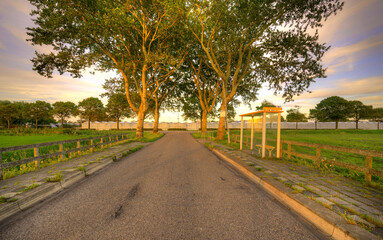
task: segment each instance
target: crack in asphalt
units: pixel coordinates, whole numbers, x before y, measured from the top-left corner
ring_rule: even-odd
[[[115,219],[119,217],[123,212],[124,205],[128,205],[128,202],[134,198],[137,194],[140,184],[141,183],[138,183],[132,187],[127,196],[127,202],[126,200],[125,204],[120,204],[116,209],[112,215],[112,219]]]

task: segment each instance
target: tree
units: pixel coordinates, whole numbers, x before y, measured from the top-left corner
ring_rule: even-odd
[[[166,82],[183,59],[184,46],[181,41],[182,37],[181,31],[183,27],[181,20],[185,19],[184,10],[184,0],[159,0],[143,1],[139,0],[123,1],[88,1],[66,0],[29,0],[36,8],[32,13],[36,27],[28,28],[29,41],[34,44],[54,46],[55,53],[45,54],[36,53],[36,57],[33,60],[34,68],[39,74],[50,77],[55,69],[61,74],[68,71],[75,77],[81,77],[81,71],[91,66],[96,66],[96,70],[103,71],[116,70],[124,80],[124,87],[127,100],[130,106],[137,116],[137,126],[136,137],[142,137],[144,118],[148,108],[147,99],[155,94],[159,86]],[[159,77],[159,67],[167,68],[168,72],[165,76]],[[139,93],[140,99],[134,102],[131,97],[132,93]],[[154,84],[157,88],[150,89]]]
[[[7,122],[8,128],[9,130],[11,125],[11,121],[19,117],[20,113],[20,109],[17,104],[9,102],[10,101],[2,101],[0,104],[0,117],[6,120]]]
[[[202,56],[191,56],[195,59],[189,59],[188,66],[191,71],[191,77],[194,83],[192,89],[196,89],[196,91],[190,90],[195,94],[198,99],[199,106],[201,115],[200,117],[201,121],[201,130],[204,135],[207,131],[207,120],[209,113],[213,111],[216,106],[216,101],[219,96],[221,92],[221,84],[217,79],[217,75],[209,67],[206,61]]]
[[[370,113],[369,118],[374,120],[374,121],[378,122],[378,130],[379,128],[379,123],[382,122],[383,122],[383,108],[373,108],[371,114]]]
[[[109,117],[114,118],[117,123],[117,128],[119,131],[119,122],[121,117],[131,117],[131,110],[126,98],[125,94],[121,93],[117,93],[115,94],[110,96],[108,102],[106,106],[106,113],[107,113]]]
[[[286,100],[291,100],[293,96],[302,93],[317,78],[325,77],[325,71],[320,62],[323,55],[328,49],[324,44],[318,43],[318,33],[311,35],[306,31],[308,27],[316,28],[321,27],[321,21],[342,8],[343,3],[337,0],[311,0],[303,1],[299,0],[283,1],[225,0],[195,0],[189,5],[193,8],[189,11],[189,29],[201,46],[213,70],[217,73],[222,84],[221,105],[221,112],[217,139],[223,139],[225,127],[226,106],[234,98],[244,82],[251,82],[250,86],[259,85],[266,83],[277,92],[282,92]],[[250,74],[252,78],[247,78]]]
[[[22,114],[24,118],[30,118],[35,120],[35,127],[37,130],[38,126],[38,121],[52,117],[52,107],[50,103],[43,101],[37,101],[34,103],[27,103],[25,104],[23,109],[22,110]]]
[[[308,119],[313,119],[315,122],[315,130],[317,130],[317,126],[318,118],[317,119],[318,114],[316,109],[310,109],[309,111],[309,115]]]
[[[103,104],[100,99],[93,97],[89,97],[79,102],[78,106],[78,110],[82,117],[87,119],[88,121],[88,129],[90,129],[90,122],[95,119],[99,116],[104,112],[104,108]]]
[[[68,101],[66,102],[58,101],[53,104],[53,115],[57,117],[61,120],[61,128],[65,127],[64,126],[64,121],[65,119],[70,117],[71,116],[76,116],[77,114],[77,109],[76,105],[72,102]]]
[[[335,121],[336,123],[336,129],[338,129],[338,122],[341,121],[346,121],[348,117],[350,117],[352,113],[351,111],[352,109],[350,103],[345,99],[338,96],[334,96],[323,99],[320,103],[316,104],[315,110],[310,111],[311,118],[312,117],[314,117],[320,121]]]
[[[355,121],[356,125],[356,129],[359,129],[358,124],[360,119],[368,119],[372,112],[372,106],[368,106],[364,105],[361,101],[355,100],[353,101],[349,101],[351,109],[351,116]]]
[[[298,122],[306,122],[308,121],[306,116],[298,110],[301,108],[298,106],[294,106],[296,107],[288,110],[287,109],[287,114],[286,118],[287,122],[296,122],[296,129],[298,129]]]
[[[261,104],[261,105],[256,107],[256,110],[260,111],[263,110],[264,107],[276,107],[276,105],[275,105],[271,102],[267,100],[264,100]]]

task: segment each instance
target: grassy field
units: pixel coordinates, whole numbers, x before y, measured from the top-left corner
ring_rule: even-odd
[[[301,142],[313,143],[329,145],[346,147],[350,148],[371,150],[376,151],[383,151],[383,131],[375,130],[281,130],[281,140],[289,140]],[[267,132],[267,137],[272,139],[276,139],[276,131],[272,130]],[[244,135],[250,136],[251,133],[250,130],[245,130]],[[231,131],[232,134],[240,134],[239,130]],[[256,136],[261,136],[260,132],[259,134],[255,133]]]
[[[300,142],[322,144],[327,145],[338,146],[357,149],[362,149],[383,152],[383,131],[375,130],[281,130],[281,140],[288,140]],[[360,155],[328,150],[321,150],[321,156],[325,159],[329,159],[354,164],[360,166],[365,166],[365,157]],[[336,167],[327,165],[324,166],[327,168],[331,168],[335,171],[340,172],[341,174],[355,179],[362,180],[365,174],[357,173]],[[292,145],[292,151],[298,152],[315,156],[317,149],[308,147]],[[383,171],[383,158],[373,158],[373,168],[379,170]],[[276,139],[276,130],[268,130],[267,134],[267,138],[272,139]],[[300,159],[295,157],[293,157],[292,161],[303,163],[313,164],[311,160]],[[260,144],[261,132],[255,132],[255,144]],[[244,130],[244,136],[251,136],[251,130]],[[229,132],[232,134],[240,135],[240,130],[234,130]],[[267,144],[275,147],[276,143],[275,141],[267,141]],[[239,149],[239,143],[231,143],[230,146]],[[382,182],[383,180],[373,176],[376,181]],[[226,140],[217,142],[228,145]],[[283,149],[287,151],[287,144],[283,144]],[[249,148],[249,146],[243,145],[244,149]],[[214,137],[217,132],[213,132]]]
[[[7,147],[40,143],[58,141],[74,139],[87,138],[91,137],[109,135],[127,133],[131,139],[134,137],[135,133],[131,131],[104,131],[86,130],[64,129],[16,129],[14,130],[6,130],[0,131],[0,148]]]
[[[135,139],[135,132],[131,131],[105,131],[85,130],[63,129],[52,129],[24,130],[17,129],[9,131],[0,131],[0,147],[7,147],[55,141],[86,138],[97,136],[104,136],[118,134],[129,134],[129,139],[123,142],[131,142],[135,141],[144,142],[152,142],[162,137],[163,133],[154,134],[150,132],[144,132],[144,137],[139,139]],[[34,162],[28,163],[2,170],[5,179],[8,178],[25,173],[36,170],[36,166]],[[24,149],[26,150],[21,150],[9,152],[2,152],[2,158],[3,162],[10,162],[33,157],[33,149]],[[90,149],[85,151],[68,153],[64,155],[64,159],[57,157],[48,158],[41,161],[39,168],[41,168],[63,161],[82,155],[90,153]],[[53,145],[50,146],[39,147],[39,154],[42,155],[51,154],[59,151],[59,145]],[[63,143],[63,151],[76,148],[76,142],[72,143]],[[87,141],[82,141],[81,146],[91,145],[89,140]],[[94,151],[102,151],[101,147],[96,147]],[[94,144],[100,143],[100,139],[94,140]],[[110,145],[104,145],[105,149]],[[108,142],[108,138],[103,141]],[[112,145],[117,144],[121,144],[119,143],[113,143]]]

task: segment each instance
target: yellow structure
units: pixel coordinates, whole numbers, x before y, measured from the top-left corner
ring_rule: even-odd
[[[261,148],[262,152],[262,158],[264,158],[266,154],[266,150],[270,151],[269,152],[269,156],[271,157],[271,152],[274,148],[275,147],[267,146],[266,141],[266,116],[272,114],[278,114],[277,121],[277,150],[276,157],[279,158],[281,157],[280,131],[281,125],[281,118],[282,108],[274,107],[264,107],[263,110],[255,112],[248,113],[240,115],[241,119],[241,129],[240,144],[240,148],[242,151],[243,143],[243,118],[246,117],[251,117],[251,140],[250,149],[253,150],[254,138],[254,117],[261,117],[262,121],[262,144],[260,145],[256,145]]]

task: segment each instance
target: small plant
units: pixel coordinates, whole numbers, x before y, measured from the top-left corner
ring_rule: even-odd
[[[116,156],[113,156],[112,158],[113,162],[117,162],[118,161]]]
[[[351,218],[349,214],[345,211],[344,213],[340,213],[340,214],[347,222],[348,223],[354,225],[358,224],[357,223],[354,219]]]
[[[29,186],[22,190],[23,192],[31,190],[40,186],[39,184],[33,184]]]
[[[63,176],[62,173],[56,173],[55,176],[51,177],[48,177],[46,180],[46,182],[59,182],[61,181]]]
[[[17,201],[19,199],[15,198],[12,198],[8,199],[2,196],[0,196],[0,203],[13,202]]]
[[[80,166],[76,169],[85,173],[86,173],[86,170],[84,166]]]

